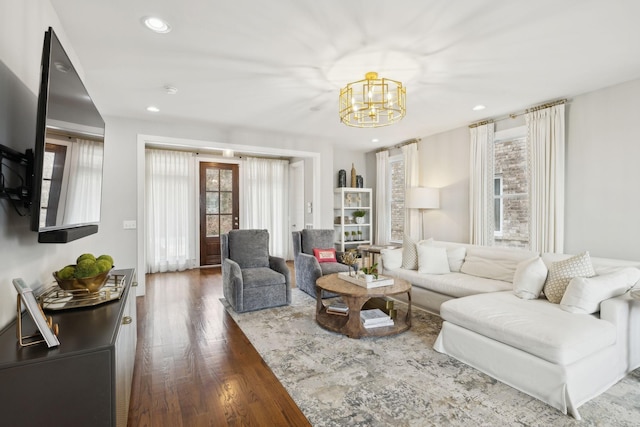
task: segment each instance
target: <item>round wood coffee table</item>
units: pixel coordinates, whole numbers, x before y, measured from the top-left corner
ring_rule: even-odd
[[[331,331],[341,333],[351,338],[357,338],[369,336],[379,337],[401,333],[409,329],[411,325],[411,284],[406,280],[394,278],[394,285],[368,289],[348,282],[339,278],[337,273],[321,277],[316,282],[316,296],[317,300],[316,315],[316,321],[322,327]],[[403,293],[407,294],[408,304],[406,309],[397,309],[394,325],[367,329],[361,322],[360,313],[366,303],[375,303],[375,300]],[[326,312],[327,308],[321,298],[322,290],[338,294],[349,308],[348,315],[343,316]]]

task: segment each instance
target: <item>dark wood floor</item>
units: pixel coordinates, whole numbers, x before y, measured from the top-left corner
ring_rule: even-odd
[[[131,427],[148,426],[309,426],[310,424],[231,317],[227,314],[219,300],[222,295],[221,273],[219,268],[206,268],[177,273],[160,273],[146,276],[146,296],[138,299],[138,342],[128,423]]]

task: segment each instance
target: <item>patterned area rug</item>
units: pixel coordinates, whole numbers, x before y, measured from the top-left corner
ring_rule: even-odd
[[[400,335],[378,338],[351,339],[323,329],[315,323],[315,300],[298,289],[293,289],[293,301],[290,306],[237,314],[222,300],[226,308],[300,408],[313,426],[437,426],[448,425],[473,426],[640,426],[640,370],[635,371],[606,392],[579,408],[583,420],[579,422],[549,406],[494,379],[448,356],[435,352],[432,347],[441,326],[440,318],[420,310],[413,310],[412,329]]]

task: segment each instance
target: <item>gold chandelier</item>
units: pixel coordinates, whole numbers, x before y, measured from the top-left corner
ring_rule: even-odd
[[[401,120],[406,115],[406,91],[401,82],[389,79],[379,78],[377,72],[367,72],[364,80],[349,83],[341,89],[339,99],[339,112],[341,122],[351,127],[370,128],[390,125]]]

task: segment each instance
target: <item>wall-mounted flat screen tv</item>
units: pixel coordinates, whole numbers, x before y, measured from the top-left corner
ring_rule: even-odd
[[[41,80],[38,102],[36,138],[34,153],[34,168],[31,217],[31,228],[39,233],[38,241],[44,243],[65,243],[97,232],[101,211],[105,124],[77,72],[53,30],[49,28],[45,34],[41,70]]]

